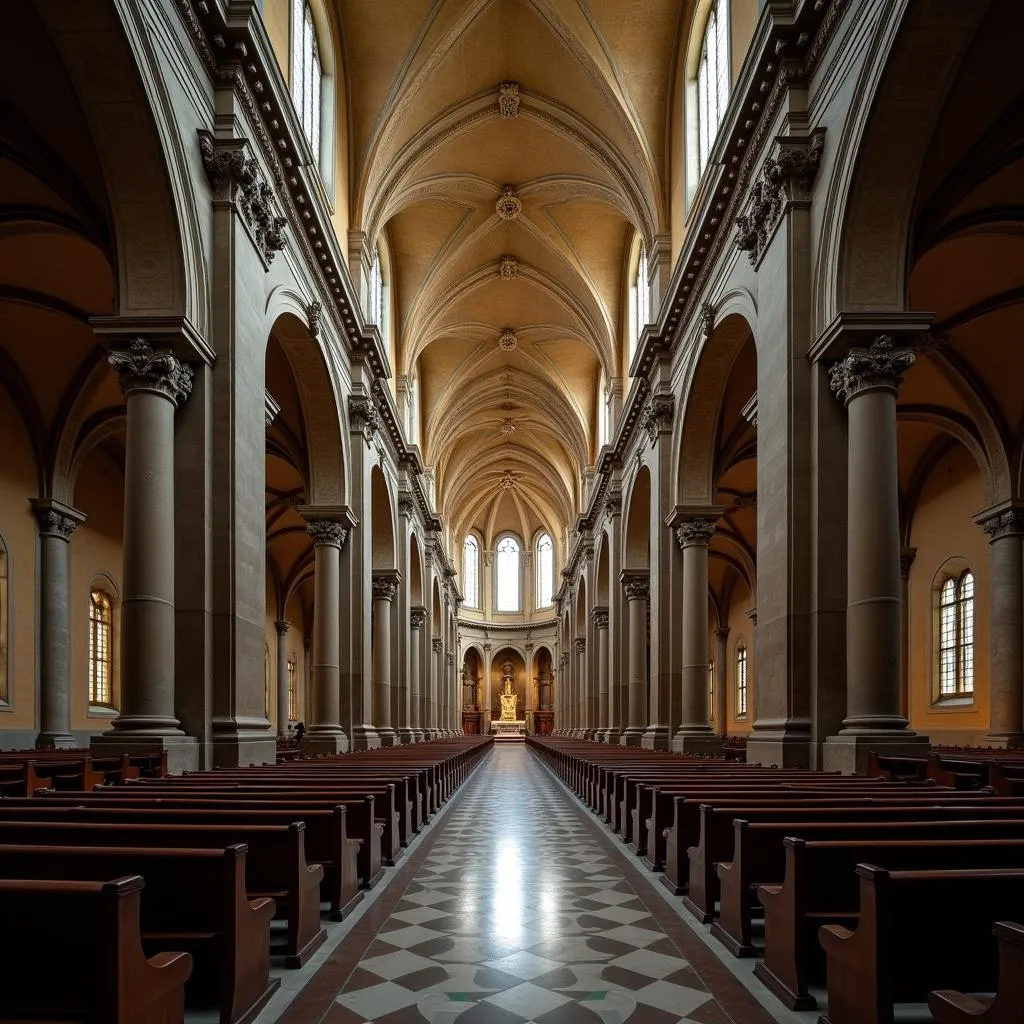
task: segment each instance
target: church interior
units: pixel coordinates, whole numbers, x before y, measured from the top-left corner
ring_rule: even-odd
[[[1024,380],[1011,348],[1024,329],[1024,6],[1016,0],[4,0],[0,71],[0,907],[0,1022],[68,1024],[620,1024],[1022,1024],[1024,1001]]]

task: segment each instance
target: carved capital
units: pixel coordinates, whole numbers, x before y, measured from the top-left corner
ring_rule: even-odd
[[[751,264],[756,265],[789,202],[808,201],[812,183],[821,161],[824,144],[824,127],[805,138],[782,137],[776,140],[776,150],[773,156],[766,159],[757,178],[751,186],[745,213],[736,218],[736,246],[748,254]]]
[[[432,638],[431,645],[432,651],[434,654],[438,654],[442,653],[443,649],[443,643],[441,639],[436,637]]]
[[[656,444],[659,434],[671,430],[674,411],[674,397],[670,394],[652,394],[649,399],[645,410],[643,425],[647,433],[652,445]]]
[[[380,426],[380,419],[375,403],[369,395],[363,394],[351,394],[349,398],[349,412],[350,424],[353,429],[361,431],[367,444],[371,444]]]
[[[832,366],[830,373],[830,387],[840,401],[847,405],[857,395],[868,390],[881,388],[897,392],[904,373],[913,365],[916,357],[910,348],[897,348],[889,335],[879,335],[868,348],[853,348],[847,356]]]
[[[607,607],[599,606],[592,609],[592,619],[596,629],[601,630],[607,629],[609,624],[609,611]]]
[[[607,516],[612,517],[621,514],[622,500],[622,492],[618,489],[614,489],[609,491],[605,499],[604,511]]]
[[[620,580],[623,586],[627,601],[641,600],[646,601],[650,599],[650,583],[648,574],[644,572],[624,571],[620,575]]]
[[[908,580],[911,567],[916,557],[917,548],[903,548],[900,553],[900,574],[902,580]]]
[[[290,622],[283,620],[277,620],[274,624],[278,636],[285,636],[289,630],[291,625]]]
[[[449,667],[454,666],[455,660],[455,656],[453,651],[448,651],[446,656],[446,660]]]
[[[412,609],[410,613],[410,628],[413,630],[422,630],[425,623],[426,617],[425,609],[420,608],[418,609]]]
[[[582,637],[579,637],[574,639],[574,650],[576,654],[583,654],[586,650],[586,639]]]
[[[707,519],[692,519],[682,523],[676,527],[676,539],[681,548],[696,545],[708,546],[717,526],[715,522]]]
[[[74,532],[86,519],[86,515],[73,508],[53,499],[34,499],[30,502],[37,521],[40,536],[48,536],[57,537],[68,542]]]
[[[981,525],[992,542],[1003,537],[1024,534],[1024,508],[1016,507],[1011,507],[1002,510],[981,520]]]
[[[390,602],[393,600],[397,591],[398,580],[395,574],[391,573],[384,575],[373,575],[372,580],[373,601],[380,600]]]
[[[519,84],[514,81],[504,81],[499,84],[498,106],[500,119],[513,119],[518,116],[520,103]]]
[[[724,643],[727,641],[730,631],[729,627],[720,627],[713,630],[712,634],[717,642]]]
[[[342,548],[346,539],[348,531],[341,523],[331,520],[313,520],[307,523],[306,531],[313,541],[314,546],[330,545]]]
[[[142,391],[160,394],[178,406],[184,403],[191,393],[194,374],[191,366],[178,360],[170,351],[153,349],[145,339],[138,338],[125,350],[115,350],[108,355],[108,363],[118,374],[122,392],[127,397],[133,392]]]

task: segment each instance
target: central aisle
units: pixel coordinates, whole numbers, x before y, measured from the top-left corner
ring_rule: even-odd
[[[379,904],[328,959],[280,1019],[282,1024],[358,1024],[362,1022],[462,1024],[593,1024],[628,1020],[632,1024],[761,1024],[772,1019],[639,874],[610,848],[611,842],[524,745],[499,744],[465,784],[435,831],[426,835]]]

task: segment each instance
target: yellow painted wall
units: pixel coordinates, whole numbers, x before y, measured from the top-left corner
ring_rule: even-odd
[[[287,618],[291,625],[286,637],[287,650],[295,655],[296,667],[296,687],[297,721],[303,721],[307,727],[311,724],[312,709],[307,705],[305,688],[306,670],[306,652],[303,645],[312,625],[305,622],[302,607],[296,596],[289,601],[286,612]],[[268,611],[265,622],[265,643],[270,649],[270,681],[269,718],[276,733],[277,727],[277,635],[275,625],[275,611],[276,603],[272,583],[268,577],[266,598]]]
[[[756,711],[756,671],[754,635],[754,624],[747,614],[753,606],[752,598],[744,585],[738,584],[733,590],[727,616],[729,632],[726,646],[727,652],[726,678],[728,709],[728,735],[745,735],[751,731]],[[741,640],[745,641],[747,652],[747,712],[745,718],[737,718],[736,707],[736,651]],[[718,677],[723,678],[720,671]]]
[[[932,736],[934,742],[977,741],[989,727],[990,697],[990,553],[986,533],[972,521],[972,516],[987,506],[981,478],[969,452],[959,445],[939,461],[926,482],[912,522],[911,545],[918,550],[909,575],[909,677],[911,727]],[[933,587],[944,562],[957,557],[965,559],[975,575],[975,692],[973,706],[952,708],[935,704],[932,699],[933,688],[937,688],[933,665],[933,653],[936,648]]]

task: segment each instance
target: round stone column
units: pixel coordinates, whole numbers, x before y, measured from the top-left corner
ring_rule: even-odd
[[[647,693],[647,609],[649,597],[649,578],[647,572],[623,571],[621,578],[626,596],[628,632],[628,723],[622,734],[621,745],[639,746],[646,727]]]
[[[590,722],[587,713],[587,693],[586,638],[578,637],[574,642],[574,649],[576,656],[575,717],[576,723],[575,735],[580,738],[588,738],[590,733]]]
[[[107,361],[118,374],[127,409],[123,535],[123,572],[121,606],[121,712],[107,737],[132,740],[184,736],[175,713],[174,690],[175,653],[174,568],[174,417],[176,408],[189,398],[194,372],[168,351],[154,350],[146,340],[138,339],[126,350],[111,352]]]
[[[70,730],[70,680],[71,672],[69,543],[74,530],[87,518],[80,512],[53,499],[34,499],[32,504],[39,528],[40,544],[40,615],[39,638],[40,728],[35,744],[37,748],[66,748],[78,746]]]
[[[313,721],[303,737],[303,746],[317,752],[336,752],[344,748],[346,738],[340,723],[340,553],[347,535],[347,528],[334,520],[312,520],[306,526],[314,546],[314,615],[312,657]]]
[[[896,347],[890,337],[881,335],[867,348],[855,348],[831,370],[831,386],[848,413],[848,524],[847,623],[847,713],[839,736],[827,739],[825,767],[833,766],[849,772],[866,770],[868,752],[883,743],[895,754],[894,743],[910,747],[928,742],[907,729],[907,720],[900,712],[900,620],[901,596],[896,414],[896,399],[902,374],[915,362],[912,350]]]
[[[410,692],[410,725],[414,742],[421,742],[424,738],[421,713],[422,698],[421,687],[422,632],[426,617],[425,609],[413,609],[410,614],[409,682]]]
[[[390,690],[391,686],[391,606],[396,593],[398,581],[395,572],[384,575],[374,575],[372,580],[373,598],[373,685],[374,725],[383,746],[397,745],[398,738],[391,726]]]
[[[277,638],[277,734],[279,738],[286,739],[288,735],[289,716],[288,711],[288,667],[286,638],[291,624],[283,620],[274,622]]]
[[[1022,537],[1024,533],[1024,508],[1010,507],[982,519],[982,524],[990,539],[991,561],[991,595],[990,628],[991,666],[990,723],[988,740],[1014,748],[1024,745],[1024,588],[1022,573]]]
[[[682,679],[681,721],[673,742],[673,749],[680,751],[705,750],[714,742],[712,730],[708,723],[708,656],[709,650],[708,547],[715,530],[714,521],[703,518],[694,518],[680,524],[676,529],[676,538],[682,549],[683,563],[682,590]]]
[[[595,628],[595,638],[597,646],[597,690],[598,694],[596,732],[595,739],[606,743],[609,724],[609,686],[608,669],[609,637],[608,632],[609,616],[607,607],[600,606],[593,609],[592,616]]]
[[[727,642],[730,631],[728,627],[722,627],[714,630],[715,646],[715,667],[714,709],[716,732],[722,737],[728,736],[728,688],[727,684],[728,674],[727,668],[728,662]]]
[[[438,696],[443,674],[442,660],[443,656],[443,640],[439,637],[433,637],[431,641],[431,648],[432,652],[430,690],[428,702],[427,722],[429,738],[434,739],[439,737],[438,715],[439,711]]]

